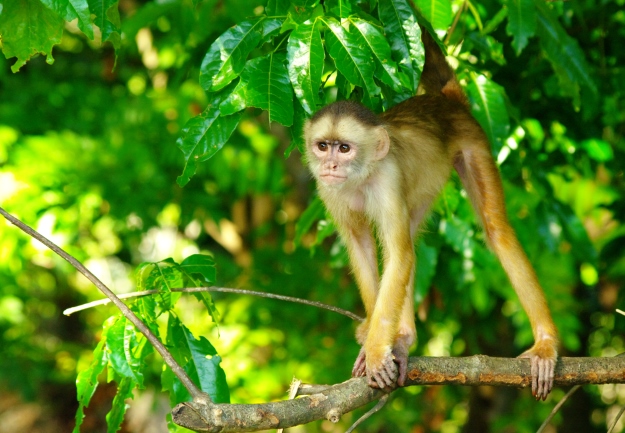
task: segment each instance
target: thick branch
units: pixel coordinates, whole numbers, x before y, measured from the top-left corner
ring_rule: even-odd
[[[384,392],[370,388],[364,378],[355,378],[340,384],[320,388],[320,392],[293,400],[261,404],[206,404],[184,403],[175,407],[172,413],[175,424],[197,431],[220,432],[245,432],[290,427],[322,419],[328,419],[336,423],[341,415],[380,398]],[[529,359],[490,358],[481,354],[470,357],[455,358],[447,357],[412,357],[409,361],[407,386],[452,384],[470,386],[480,385],[526,387],[531,383]],[[555,373],[555,386],[616,383],[625,383],[625,357],[605,358],[560,358]]]

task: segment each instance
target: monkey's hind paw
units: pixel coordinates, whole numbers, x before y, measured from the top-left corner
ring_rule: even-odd
[[[352,377],[362,377],[366,375],[366,356],[364,348],[361,348],[358,356],[354,364],[352,372]]]

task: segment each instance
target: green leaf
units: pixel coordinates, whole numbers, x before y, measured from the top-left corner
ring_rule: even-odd
[[[183,271],[192,274],[200,274],[203,278],[205,283],[210,284],[214,283],[216,279],[216,271],[214,258],[208,255],[202,254],[192,254],[181,262],[180,266]]]
[[[287,69],[285,65],[286,53],[273,53],[268,55],[254,59],[248,62],[241,76],[241,81],[247,82],[245,94],[246,105],[263,109],[268,111],[270,123],[276,121],[285,126],[290,126],[293,122],[293,95]]]
[[[472,103],[472,112],[486,133],[493,148],[493,154],[498,154],[509,134],[510,127],[508,114],[505,102],[504,92],[503,88],[487,78],[483,75],[471,74],[471,80],[467,86],[467,90]]]
[[[573,99],[574,106],[579,108],[581,104],[580,91],[580,85],[588,91],[593,100],[598,98],[598,90],[593,78],[593,74],[577,41],[568,35],[546,5],[539,1],[535,3],[538,11],[537,33],[540,38],[540,44],[552,66],[561,85],[560,90]]]
[[[301,239],[303,235],[309,232],[314,223],[321,219],[325,216],[325,208],[321,200],[318,196],[315,196],[310,204],[300,217],[296,224],[295,231],[295,237],[294,241],[295,245],[301,245]]]
[[[174,316],[170,315],[168,322],[168,330],[167,337],[168,349],[179,364],[183,365],[190,378],[204,391],[210,395],[214,402],[228,403],[230,399],[225,373],[219,364],[221,360],[213,346],[203,337],[196,339],[190,331]],[[162,382],[165,390],[170,391],[170,401],[174,404],[191,400],[191,397],[176,377],[169,372],[163,374]]]
[[[330,18],[325,20],[328,27],[325,33],[326,43],[330,55],[333,59],[337,68],[347,79],[353,85],[362,87],[366,92],[369,99],[380,93],[380,88],[375,84],[374,77],[375,65],[371,60],[372,54],[369,48],[360,44],[360,40],[356,35],[349,32],[335,19]]]
[[[106,340],[104,336],[93,351],[93,360],[88,368],[79,372],[76,381],[77,395],[77,399],[79,403],[75,418],[75,422],[74,433],[79,433],[84,417],[84,408],[88,406],[93,396],[98,385],[98,376],[102,373],[107,362],[107,357],[104,349]]]
[[[6,58],[16,57],[17,61],[12,65],[11,70],[16,72],[33,56],[39,53],[45,55],[47,64],[52,64],[54,60],[52,53],[52,47],[60,43],[63,32],[64,22],[55,12],[46,7],[38,0],[3,0],[3,8],[0,14],[0,33],[2,41],[2,49]]]
[[[246,64],[247,57],[253,49],[257,47],[262,38],[264,16],[262,18],[243,22],[226,31],[213,42],[203,60],[200,71],[200,83],[206,91],[217,91],[226,86],[242,72]]]
[[[126,378],[131,378],[133,382],[142,386],[143,382],[143,371],[142,373],[139,359],[134,356],[133,352],[137,343],[136,332],[133,324],[124,317],[120,317],[106,332],[106,345],[108,352],[109,365],[120,376]]]
[[[189,120],[183,128],[181,136],[176,143],[183,153],[185,160],[185,166],[183,172],[177,179],[178,185],[182,187],[187,184],[195,173],[197,163],[203,161],[210,159],[215,153],[223,147],[237,126],[242,116],[240,113],[222,117],[219,108],[219,99],[209,105],[203,113]]]
[[[603,140],[595,138],[582,141],[581,145],[588,153],[591,158],[597,161],[601,162],[605,162],[613,160],[614,156],[613,150],[609,143]]]
[[[112,403],[112,408],[106,416],[107,424],[107,433],[114,433],[120,430],[127,408],[126,401],[129,398],[133,398],[133,391],[135,384],[131,378],[125,377],[120,382],[115,396]]]
[[[312,114],[319,103],[319,92],[321,84],[325,54],[319,28],[320,22],[316,20],[312,23],[308,22],[298,25],[294,31],[290,35],[287,47],[287,57],[289,77],[296,96],[304,109],[307,113]]]
[[[115,49],[118,50],[121,46],[121,24],[118,7],[119,0],[88,0],[90,11],[95,14],[94,23],[100,29],[102,42],[110,41]]]
[[[266,18],[262,20],[262,36],[260,44],[266,43],[266,42],[270,41],[272,37],[280,33],[281,28],[284,23],[285,19],[283,18]]]
[[[92,41],[94,38],[94,34],[90,16],[91,12],[87,0],[41,0],[42,3],[50,9],[54,11],[67,22],[77,19],[77,23],[80,30],[88,36]]]
[[[434,29],[441,30],[447,30],[452,21],[453,18],[450,0],[416,0],[416,5],[422,14],[432,25]]]
[[[297,99],[294,102],[294,119],[292,127],[290,128],[291,138],[291,142],[285,151],[284,156],[286,158],[288,158],[293,150],[297,147],[303,155],[304,151],[304,147],[305,145],[303,137],[303,131],[305,122],[308,117],[306,113]]]
[[[286,15],[290,6],[290,0],[268,0],[267,5],[265,8],[266,14],[270,16],[275,15]]]
[[[372,53],[377,66],[375,72],[375,76],[379,78],[382,82],[390,86],[394,91],[399,92],[403,90],[398,75],[397,64],[391,60],[391,50],[387,40],[381,30],[367,21],[357,18],[350,20],[356,30],[355,33],[362,39],[361,43],[368,45]]]
[[[527,45],[529,38],[533,37],[536,31],[536,10],[534,4],[534,0],[507,0],[508,16],[508,24],[506,28],[507,34],[513,37],[512,45],[518,57]]]
[[[416,270],[415,293],[415,300],[417,304],[421,303],[428,294],[432,280],[435,274],[438,257],[438,252],[436,248],[428,246],[422,239],[418,244]]]
[[[324,3],[325,7],[331,11],[332,13],[341,18],[346,18],[353,13],[354,6],[350,0],[326,0]]]
[[[214,403],[230,403],[230,398],[225,373],[220,365],[221,359],[217,354],[217,352],[208,340],[202,336],[198,340],[183,324],[182,329],[191,354],[191,359],[184,368],[188,373],[192,372],[194,377],[198,377],[200,388],[205,392],[209,394]]]
[[[391,1],[382,1],[378,3],[379,14],[380,18],[384,25],[386,36],[390,42],[391,51],[399,66],[400,70],[408,75],[413,92],[416,91],[425,59],[425,54],[421,38],[421,31],[417,23],[416,17],[411,8],[405,0],[395,0]]]

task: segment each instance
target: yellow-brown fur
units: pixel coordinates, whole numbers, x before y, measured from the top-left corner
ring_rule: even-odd
[[[448,179],[453,168],[457,171],[485,230],[489,244],[502,263],[530,319],[536,344],[521,356],[531,360],[533,382],[532,389],[537,398],[545,398],[551,389],[557,350],[557,333],[537,278],[507,219],[501,182],[485,133],[469,112],[466,98],[439,48],[427,31],[423,31],[426,59],[420,86],[426,93],[410,98],[378,116],[362,106],[342,100],[319,111],[305,126],[306,160],[317,182],[319,194],[333,218],[348,250],[353,270],[368,317],[355,333],[362,348],[353,369],[354,376],[367,375],[371,386],[385,388],[405,381],[408,352],[416,337],[414,322],[413,294],[415,258],[413,240],[431,204]],[[376,244],[371,227],[375,226],[383,257],[383,275],[379,276]]]

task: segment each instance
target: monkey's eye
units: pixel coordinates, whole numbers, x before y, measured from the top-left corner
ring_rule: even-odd
[[[344,153],[346,153],[350,151],[351,149],[350,145],[346,144],[340,144],[339,147],[339,152]]]
[[[318,142],[317,145],[318,149],[323,152],[325,152],[327,150],[328,146],[328,144],[324,142]]]

